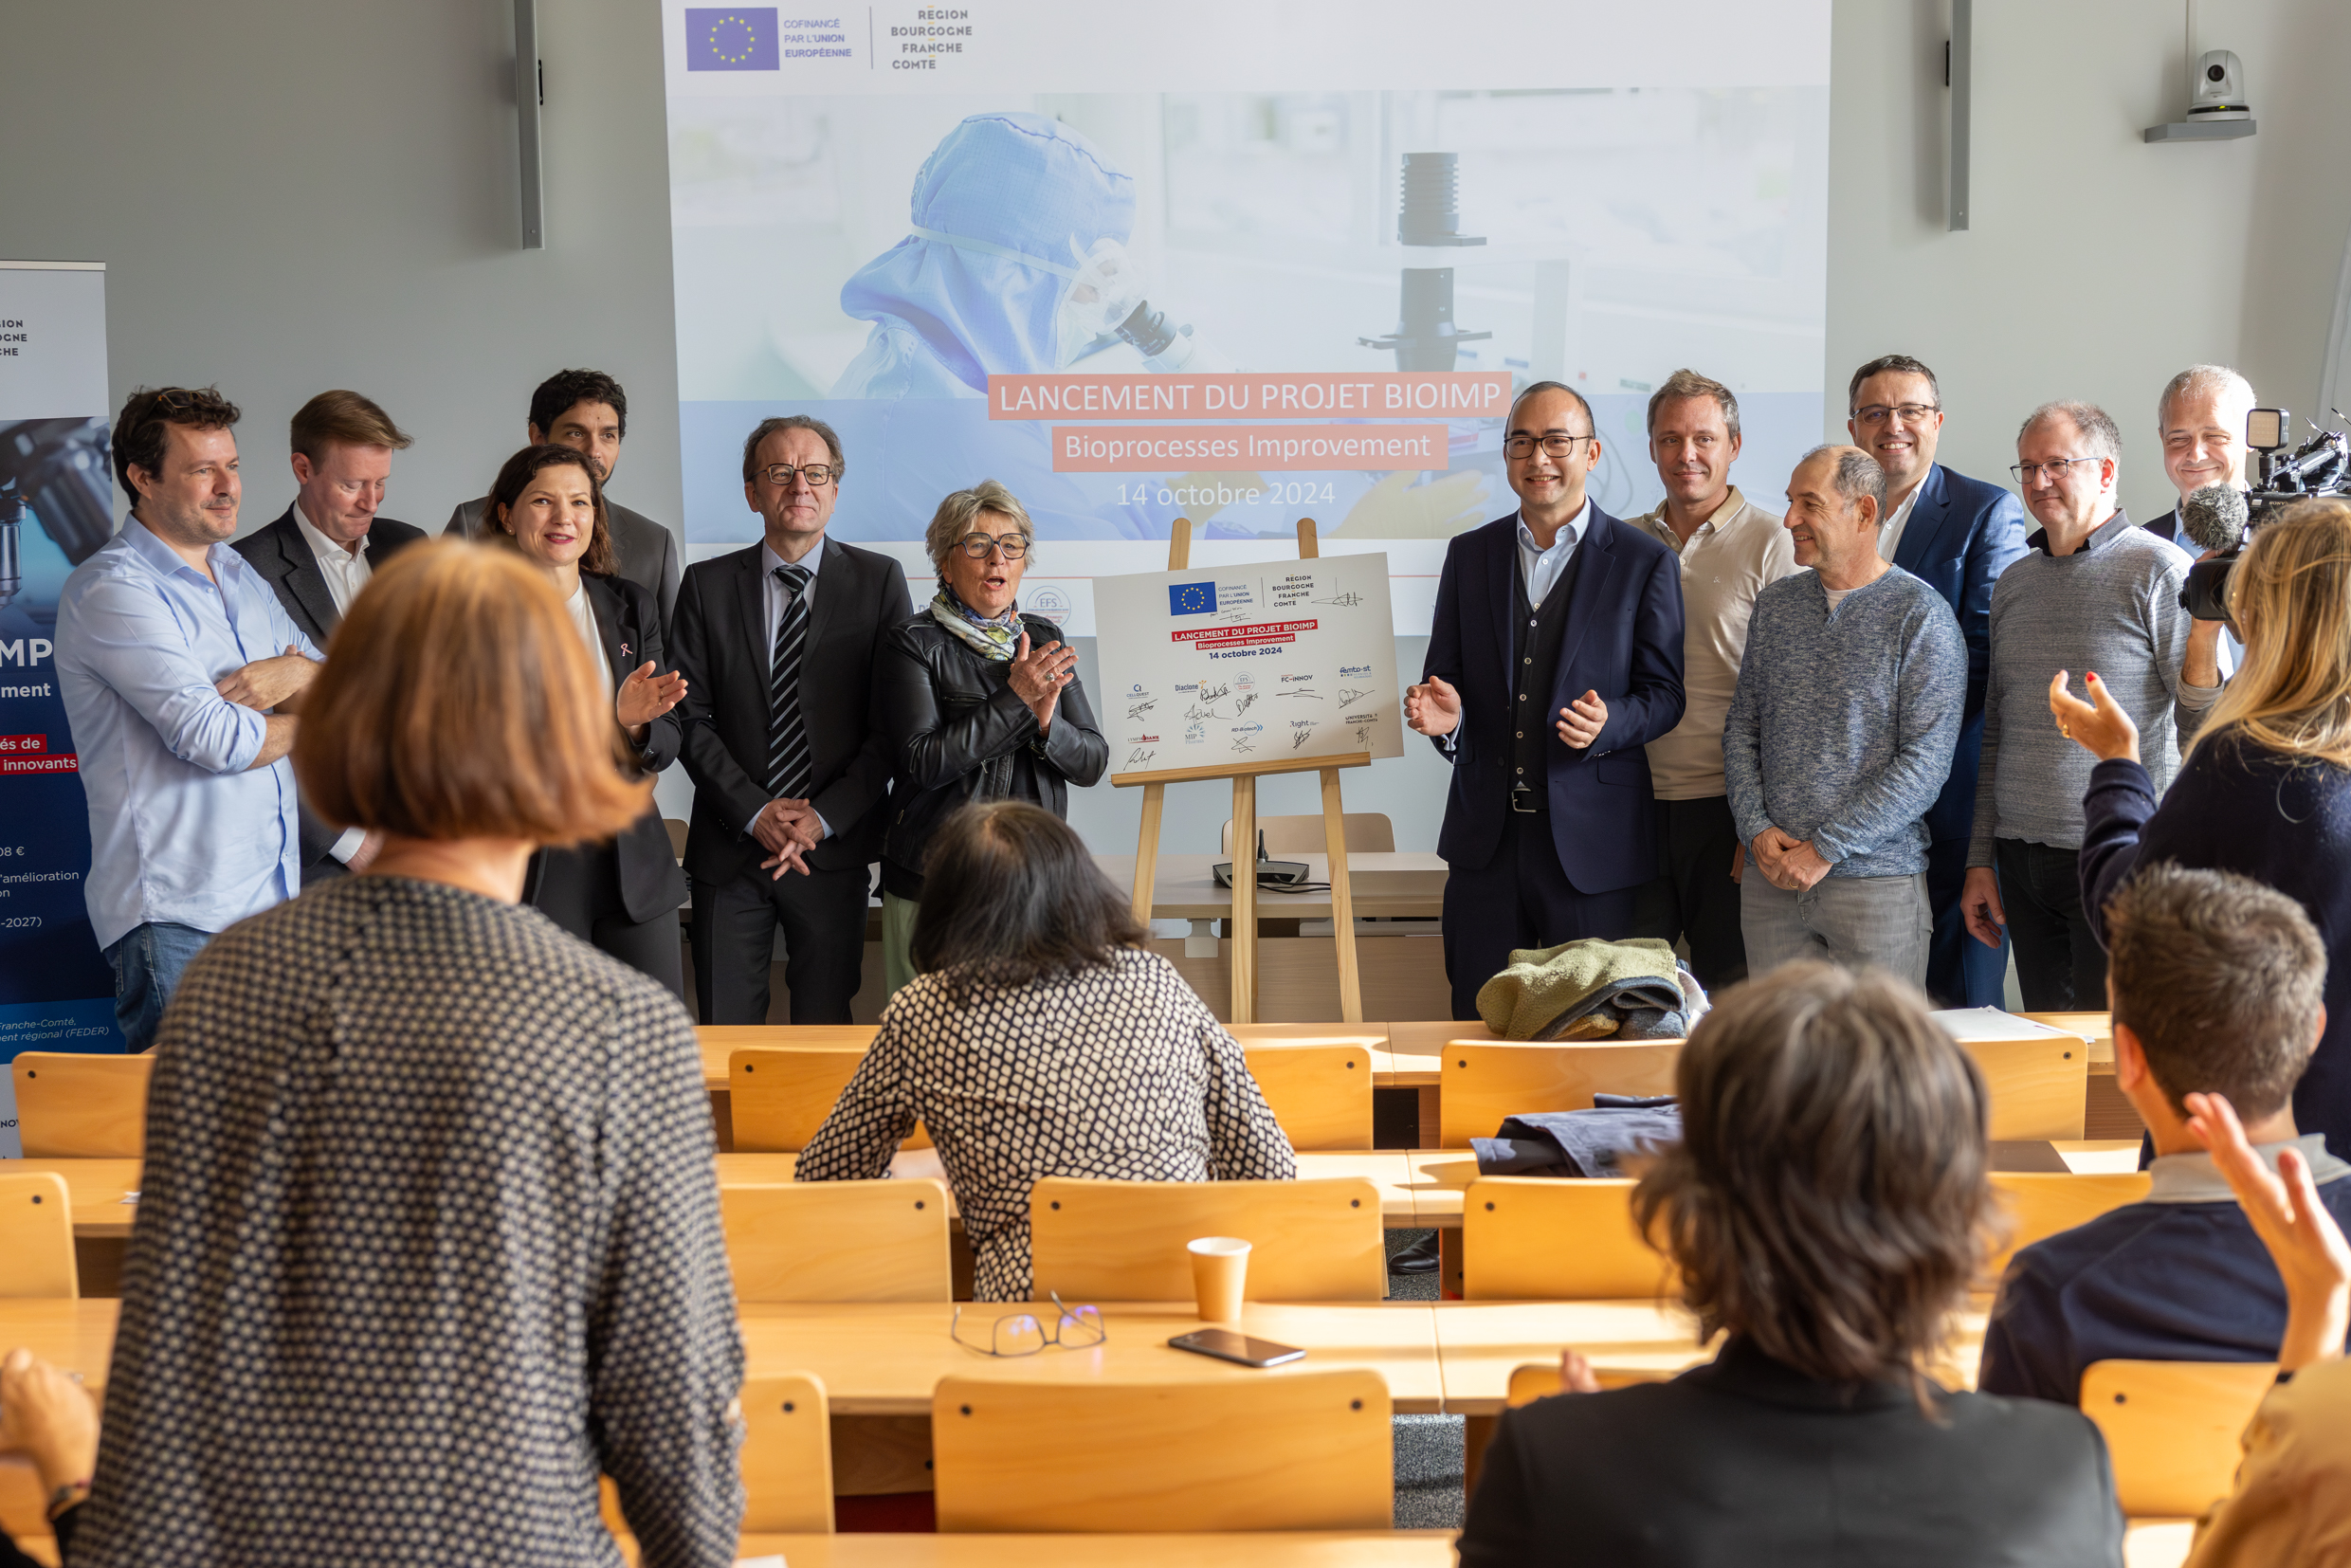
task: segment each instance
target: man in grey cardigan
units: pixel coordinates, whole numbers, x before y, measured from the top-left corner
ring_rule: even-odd
[[[2015,472],[2026,506],[2042,526],[1996,585],[1991,611],[1991,661],[1973,837],[1961,903],[1971,934],[1996,947],[2004,925],[2012,945],[2026,1011],[2095,1010],[2105,1006],[2105,959],[2081,899],[2078,862],[2086,826],[2083,803],[2095,758],[2062,734],[2049,706],[2053,680],[2097,672],[2112,699],[2129,711],[2141,738],[2143,760],[2159,794],[2166,789],[2207,708],[2219,697],[2218,622],[2193,623],[2178,602],[2190,561],[2175,545],[2132,523],[2116,500],[2121,437],[2111,417],[2092,404],[2061,400],[2035,409],[2019,430]]]
[[[1756,863],[1741,884],[1741,922],[1751,975],[1806,957],[1883,967],[1923,983],[1933,932],[1925,884],[1928,834],[1923,819],[1947,777],[1960,726],[1968,676],[1966,646],[1949,606],[1930,586],[1881,558],[1877,543],[1886,476],[1872,457],[1853,447],[1823,447],[1807,455],[1789,482],[1786,520],[1802,571],[1766,586],[1756,600],[1743,665],[1723,733],[1724,772],[1734,820]]]

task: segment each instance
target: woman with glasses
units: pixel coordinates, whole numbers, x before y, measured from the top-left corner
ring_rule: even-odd
[[[975,1300],[1029,1302],[1033,1288],[1028,1208],[1032,1185],[1047,1175],[1144,1182],[1294,1178],[1296,1158],[1246,1064],[1241,1048],[1168,960],[1143,948],[1145,932],[1070,828],[1029,802],[1000,800],[955,810],[931,841],[911,957],[920,972],[885,1008],[877,1038],[795,1166],[800,1181],[879,1178],[918,1121],[929,1130],[975,1252]],[[981,1314],[957,1324],[957,1335],[975,1347],[1020,1354],[1024,1338]],[[1048,1321],[1058,1343],[1083,1344],[1101,1328],[1074,1311],[1068,1323]]]
[[[926,545],[941,585],[930,605],[886,637],[876,676],[877,707],[896,765],[883,859],[884,1000],[914,976],[909,951],[923,884],[925,852],[940,821],[966,802],[1012,799],[1030,802],[1066,819],[1068,785],[1090,786],[1104,773],[1109,750],[1077,674],[1077,657],[1050,620],[1018,612],[1016,601],[1034,532],[1021,502],[1001,484],[990,480],[942,500],[927,531]]]
[[[2305,1133],[2323,1133],[2331,1154],[2351,1158],[2351,503],[2331,499],[2301,501],[2260,524],[2229,575],[2228,611],[2244,646],[2242,664],[2221,690],[2167,789],[2142,758],[2141,729],[2098,673],[2057,671],[2048,689],[2054,729],[2096,757],[2082,806],[2086,821],[2080,862],[2080,899],[2091,929],[2103,945],[2106,902],[2141,861],[2237,872],[2295,898],[2309,914],[2329,952],[2324,1030],[2293,1096],[2294,1123]],[[2069,681],[2083,679],[2088,702],[2070,694]]]
[[[680,673],[665,670],[664,637],[654,593],[618,574],[600,482],[587,454],[550,443],[525,447],[503,465],[485,506],[491,538],[510,545],[552,581],[591,660],[612,697],[613,750],[631,778],[650,777],[678,759],[684,733],[676,710],[687,684]],[[531,859],[523,899],[574,936],[658,980],[683,998],[683,968],[676,910],[686,902],[687,889],[659,809],[649,804],[615,839],[542,848]]]

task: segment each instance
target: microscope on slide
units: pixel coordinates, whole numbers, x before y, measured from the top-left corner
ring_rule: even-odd
[[[1459,344],[1491,338],[1490,331],[1461,332],[1454,321],[1454,272],[1452,267],[1406,266],[1401,272],[1399,324],[1393,333],[1377,337],[1358,337],[1360,346],[1394,352],[1399,372],[1452,372]],[[1396,236],[1400,246],[1414,247],[1462,247],[1485,246],[1485,237],[1461,234],[1458,200],[1458,157],[1452,153],[1410,153],[1403,155],[1402,188]]]
[[[71,565],[78,565],[103,545],[113,534],[111,479],[106,453],[106,422],[103,418],[30,420],[0,426],[0,609],[9,605],[23,593],[23,530],[29,519],[36,519]]]

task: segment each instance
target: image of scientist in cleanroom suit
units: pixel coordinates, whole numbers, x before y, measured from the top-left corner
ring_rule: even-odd
[[[942,496],[993,476],[1020,497],[1043,538],[1163,538],[1180,508],[1119,503],[1119,476],[1054,474],[1044,423],[990,422],[985,402],[989,374],[1050,373],[1114,343],[1107,312],[1140,302],[1127,297],[1139,275],[1124,252],[1135,216],[1135,182],[1078,132],[1048,117],[1008,112],[972,116],[947,134],[918,173],[912,195],[910,235],[852,274],[840,296],[845,314],[875,323],[866,344],[832,389],[833,399],[955,399],[955,404],[894,412],[876,424],[843,410],[846,422],[882,436],[882,461],[859,464],[886,490],[882,515],[927,519]]]

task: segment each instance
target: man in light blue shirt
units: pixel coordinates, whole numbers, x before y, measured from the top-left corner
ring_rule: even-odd
[[[131,1052],[148,1048],[183,969],[210,936],[293,895],[300,882],[295,781],[286,759],[295,737],[294,700],[319,670],[319,652],[283,611],[268,583],[226,542],[235,534],[242,489],[232,428],[240,412],[213,389],[134,392],[113,429],[116,474],[136,501],[119,533],[69,576],[57,608],[57,666],[89,809],[93,861],[84,890],[95,935],[117,976],[117,1015]]]

